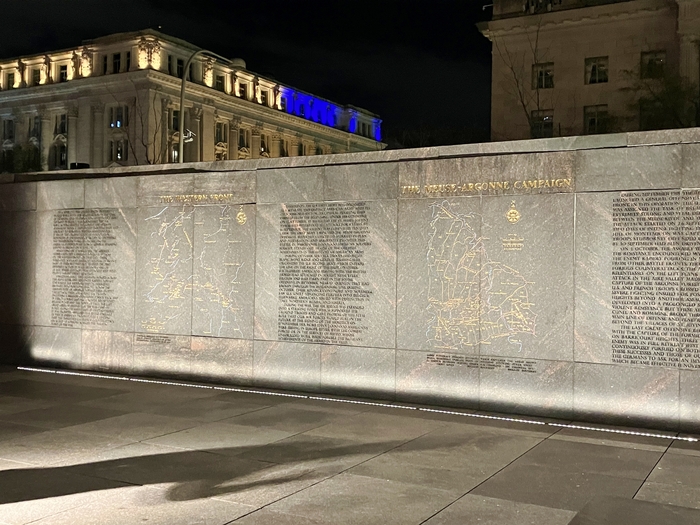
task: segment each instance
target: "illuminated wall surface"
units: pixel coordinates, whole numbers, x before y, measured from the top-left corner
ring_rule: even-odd
[[[220,381],[235,384],[357,395],[568,418],[698,430],[700,420],[700,133],[684,130],[300,158],[190,165],[191,173],[164,174],[144,168],[121,171],[62,172],[63,180],[32,181],[30,174],[0,187],[2,254],[0,285],[3,361],[88,370]]]

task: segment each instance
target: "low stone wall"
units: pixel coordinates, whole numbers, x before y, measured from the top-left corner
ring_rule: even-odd
[[[0,316],[4,362],[37,364],[89,370],[220,381],[237,384],[367,396],[567,418],[690,430],[700,429],[700,327],[698,323],[700,279],[700,132],[690,130],[473,145],[347,155],[22,175],[0,186],[2,257],[0,261]]]

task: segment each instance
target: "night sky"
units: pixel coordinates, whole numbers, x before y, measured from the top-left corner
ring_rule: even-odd
[[[490,18],[491,8],[481,9],[488,0],[286,0],[188,0],[0,0],[3,28],[0,34],[0,57],[6,58],[77,46],[84,40],[119,32],[153,28],[229,58],[239,57],[246,60],[248,69],[342,104],[352,104],[379,114],[384,121],[384,140],[393,147],[422,146],[488,140],[490,104],[490,43],[476,30],[475,23]]]

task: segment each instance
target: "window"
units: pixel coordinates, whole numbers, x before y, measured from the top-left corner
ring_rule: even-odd
[[[640,102],[640,130],[643,131],[663,129],[670,127],[669,116],[661,104],[646,100]]]
[[[116,53],[112,55],[112,73],[119,73],[121,69],[121,53]]]
[[[128,126],[128,106],[119,106],[110,108],[109,112],[110,118],[110,128],[120,128]]]
[[[172,110],[171,124],[170,129],[171,129],[175,131],[179,131],[179,118],[180,114],[179,110]]]
[[[41,135],[41,118],[38,116],[34,116],[29,118],[29,130],[28,134],[29,138],[34,138],[40,141]]]
[[[269,152],[268,147],[268,139],[266,135],[261,133],[260,138],[260,152],[262,153]]]
[[[297,150],[298,156],[303,156],[305,153],[305,151],[303,143],[299,142],[301,143],[298,143]]]
[[[41,73],[40,69],[32,69],[32,85],[35,86],[39,85],[41,80]]]
[[[67,132],[67,116],[65,113],[56,116],[55,121],[54,131],[54,135],[63,134],[64,136]]]
[[[9,89],[13,89],[15,85],[15,74],[13,73],[8,73],[7,78],[7,88]]]
[[[304,117],[305,115],[305,107],[302,103],[300,106],[299,104],[299,110],[298,112],[299,116]]]
[[[220,91],[225,91],[225,77],[222,75],[217,75],[216,78],[215,85],[215,89],[219,90]]]
[[[167,64],[168,74],[173,75],[173,64],[172,55],[168,55],[167,60]]]
[[[587,58],[585,61],[585,83],[588,84],[608,83],[608,57],[597,57],[595,58]]]
[[[288,156],[289,146],[289,140],[285,139],[280,142],[280,157],[286,157]]]
[[[555,87],[554,86],[553,67],[554,63],[542,63],[532,65],[532,89],[547,89]]]
[[[247,99],[247,83],[241,82],[239,84],[239,96],[242,98]]]
[[[261,104],[268,106],[268,94],[267,90],[263,89],[262,91],[261,89]]]
[[[14,120],[10,119],[3,120],[3,140],[10,141],[14,141],[15,137],[15,124]]]
[[[194,63],[190,63],[189,68],[189,80],[192,82],[196,81],[195,80],[194,69]]]
[[[126,53],[126,64],[125,71],[129,71],[131,67],[131,53],[132,52],[128,51]]]
[[[594,134],[607,133],[609,125],[608,110],[608,105],[595,105],[593,106],[588,106],[584,107],[584,134]]]
[[[176,76],[179,78],[183,78],[184,72],[184,60],[182,59],[177,59],[176,64]]]
[[[59,142],[53,146],[53,169],[67,169],[67,148],[65,143]]]
[[[66,82],[68,79],[68,66],[66,65],[60,65],[59,68],[59,82]]]
[[[531,132],[532,138],[544,138],[553,137],[553,110],[533,110],[531,113]]]
[[[282,111],[286,111],[287,109],[287,101],[286,97],[282,96],[281,98],[280,96],[280,108]]]
[[[122,162],[128,160],[128,141],[125,139],[121,139],[123,140],[110,141],[109,154],[109,162]]]
[[[108,73],[108,58],[105,54],[102,58],[102,74],[105,75]]]
[[[643,52],[641,55],[641,78],[650,78],[655,79],[660,78],[664,75],[664,71],[666,60],[666,51],[653,51],[651,52]]]
[[[226,128],[227,127],[225,122],[217,122],[215,128],[215,143],[227,143]]]
[[[239,142],[238,147],[241,148],[249,148],[250,142],[250,130],[246,129],[240,129],[239,132]]]

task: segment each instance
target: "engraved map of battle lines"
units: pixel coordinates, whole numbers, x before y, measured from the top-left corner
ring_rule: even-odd
[[[227,205],[202,207],[185,206],[167,206],[144,218],[149,238],[146,284],[141,287],[142,300],[149,304],[148,317],[140,319],[141,329],[150,332],[170,332],[170,328],[190,313],[188,306],[192,300],[192,331],[197,334],[224,337],[242,337],[239,315],[240,310],[239,299],[240,285],[239,274],[243,265],[243,250],[251,250],[250,246],[244,247],[236,229],[247,228],[245,214],[236,207]]]
[[[484,244],[484,238],[477,235],[473,225],[482,219],[474,213],[459,214],[448,201],[431,203],[432,215],[430,225],[427,255],[427,262],[429,270],[428,307],[431,316],[426,334],[429,343],[436,350],[444,352],[455,352],[481,344],[489,344],[499,339],[504,339],[522,349],[522,334],[536,335],[536,316],[530,297],[532,283],[516,269],[491,259]]]

